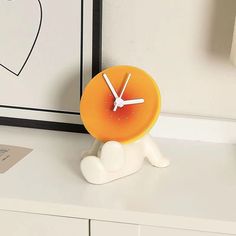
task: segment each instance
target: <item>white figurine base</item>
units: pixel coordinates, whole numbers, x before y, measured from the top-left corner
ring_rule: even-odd
[[[102,184],[107,183],[120,178],[134,173],[139,170],[142,166],[144,159],[147,158],[152,165],[156,167],[166,167],[169,165],[169,161],[163,157],[157,145],[149,134],[143,137],[137,141],[127,144],[122,144],[118,142],[114,141],[109,141],[105,143],[102,143],[96,140],[89,151],[83,154],[83,158],[81,161],[81,169],[82,173],[87,181],[93,184]]]

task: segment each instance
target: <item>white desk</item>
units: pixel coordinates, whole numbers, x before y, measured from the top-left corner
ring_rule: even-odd
[[[45,229],[44,235],[65,235],[63,229],[71,235],[83,235],[102,236],[110,235],[113,231],[113,236],[122,234],[147,236],[158,235],[164,236],[177,235],[199,236],[208,235],[236,234],[236,145],[162,139],[157,140],[163,152],[171,161],[171,166],[165,169],[155,168],[146,163],[138,173],[102,186],[88,184],[81,175],[79,165],[81,151],[89,147],[92,141],[89,135],[50,131],[0,126],[0,144],[24,146],[35,150],[5,173],[0,175],[0,235],[32,235],[32,231],[39,231],[38,235],[42,235],[42,229]],[[21,228],[16,233],[14,229],[17,225]]]

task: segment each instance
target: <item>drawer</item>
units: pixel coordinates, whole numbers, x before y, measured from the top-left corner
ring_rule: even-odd
[[[62,217],[43,215],[16,212],[2,211],[0,209],[0,235],[9,236],[54,236],[52,235],[60,236],[64,236],[66,235],[71,236],[89,236],[89,227],[88,220],[79,219]]]
[[[141,226],[140,229],[140,236],[159,236],[157,235],[164,236],[230,236],[227,234],[228,235],[224,234],[212,233],[208,232],[196,231],[180,229],[163,228],[146,226]]]
[[[96,221],[92,220],[91,223],[91,236],[127,236],[180,236],[230,236],[227,234],[214,233],[199,231],[188,230],[182,229],[165,228],[159,227],[146,226],[140,225],[129,224],[110,222]]]
[[[108,222],[91,220],[91,236],[139,236],[139,226],[137,225],[128,224],[120,223]]]

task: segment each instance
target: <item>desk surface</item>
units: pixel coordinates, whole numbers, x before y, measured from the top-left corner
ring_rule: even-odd
[[[4,174],[0,174],[0,209],[4,210],[21,211],[35,213],[94,219],[169,227],[181,228],[228,233],[236,233],[236,145],[162,139],[156,139],[163,153],[172,162],[168,168],[162,169],[154,168],[147,161],[138,173],[102,186],[88,184],[82,176],[79,168],[80,158],[80,153],[91,145],[92,141],[90,135],[61,132],[0,126],[0,144],[15,145],[32,148],[33,152],[27,156]]]

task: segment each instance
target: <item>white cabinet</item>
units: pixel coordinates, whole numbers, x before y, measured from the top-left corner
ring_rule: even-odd
[[[89,227],[88,220],[77,219],[73,218],[69,218],[53,216],[44,215],[32,214],[18,212],[0,211],[0,235],[5,236],[54,236],[52,235],[59,236],[66,236],[64,235],[73,236],[89,236]]]
[[[134,175],[113,182],[109,184],[100,186],[88,184],[84,179],[79,171],[80,153],[88,148],[93,140],[87,135],[52,131],[5,127],[0,127],[0,143],[32,148],[33,152],[19,162],[15,166],[5,173],[0,175],[0,236],[89,236],[150,236],[215,236],[236,235],[236,169],[235,160],[236,146],[229,144],[221,144],[186,141],[163,139],[159,139],[159,144],[164,153],[171,159],[171,167],[163,169],[154,168],[146,162],[140,171]]]
[[[139,226],[137,225],[128,224],[120,223],[108,222],[91,220],[91,236],[127,236],[138,236],[139,234]]]

